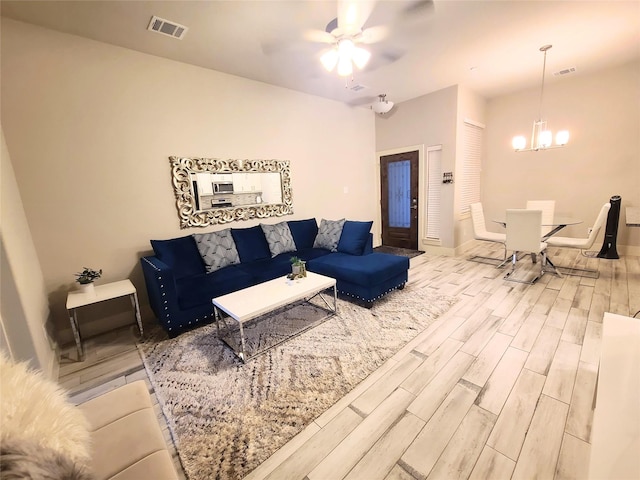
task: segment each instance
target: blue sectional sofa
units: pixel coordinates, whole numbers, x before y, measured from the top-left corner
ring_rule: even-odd
[[[248,228],[232,228],[205,234],[197,234],[165,240],[150,240],[155,255],[140,258],[151,307],[161,325],[171,337],[184,331],[213,321],[212,298],[279,277],[283,277],[291,272],[291,257],[296,256],[306,262],[306,270],[335,278],[338,292],[358,300],[370,307],[373,301],[397,288],[403,288],[408,278],[409,259],[405,257],[372,252],[371,222],[339,221],[322,220],[319,228],[315,219],[282,222],[275,225],[260,225]]]

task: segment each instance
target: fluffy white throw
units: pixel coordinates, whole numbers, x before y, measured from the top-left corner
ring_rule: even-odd
[[[66,392],[54,382],[46,378],[41,372],[30,369],[26,363],[13,363],[0,351],[0,442],[4,445],[18,441],[37,445],[43,449],[51,450],[80,465],[87,465],[90,454],[90,438],[87,421],[80,410],[68,402]]]

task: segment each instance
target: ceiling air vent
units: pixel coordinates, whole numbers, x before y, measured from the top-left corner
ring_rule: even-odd
[[[357,92],[367,88],[366,86],[360,84],[356,84],[352,86],[351,85],[350,90]]]
[[[555,77],[556,76],[563,76],[577,72],[576,71],[576,67],[571,67],[553,73]]]
[[[148,26],[148,30],[165,35],[178,39],[182,39],[186,33],[188,29],[188,27],[160,18],[156,16],[153,16]]]

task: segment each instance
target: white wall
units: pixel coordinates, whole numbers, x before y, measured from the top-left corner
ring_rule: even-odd
[[[423,146],[425,153],[428,146],[442,145],[442,171],[455,171],[456,153],[456,128],[458,87],[454,86],[398,104],[388,115],[376,117],[376,152],[403,151],[404,147]],[[441,246],[446,249],[453,249],[454,242],[453,188],[443,185],[442,193],[441,238]],[[422,228],[419,232],[419,248],[424,249],[429,247],[422,235]],[[419,194],[418,205],[423,206],[421,196],[425,194],[423,185]],[[420,158],[420,168],[424,170],[424,159]],[[420,211],[418,216],[423,217],[424,212]]]
[[[569,144],[563,148],[537,152],[514,152],[510,146],[513,135],[522,134],[529,138],[532,123],[537,116],[540,97],[538,88],[493,99],[487,104],[487,138],[482,179],[482,198],[487,219],[507,208],[523,207],[528,199],[556,199],[556,212],[583,219],[585,223],[563,230],[563,235],[586,237],[588,228],[594,221],[602,205],[614,195],[622,196],[622,208],[618,238],[619,253],[626,251],[640,252],[640,228],[626,228],[624,206],[640,206],[640,61],[585,76],[565,77],[545,85],[543,115],[553,131],[568,129],[571,135]],[[602,247],[602,233],[593,247]]]
[[[4,134],[2,133],[0,147],[0,277],[0,329],[2,333],[0,345],[7,350],[9,357],[17,361],[29,361],[32,366],[40,369],[47,375],[53,377],[57,375],[57,356],[51,347],[44,328],[49,316],[48,300],[45,289],[43,276],[28,224],[12,166],[10,156],[6,146]]]
[[[104,269],[103,283],[131,277],[141,297],[144,316],[150,317],[139,258],[150,251],[149,240],[167,238],[223,228],[252,226],[258,222],[241,222],[213,228],[180,230],[171,181],[169,155],[229,158],[273,158],[291,161],[294,215],[266,222],[314,217],[325,218],[373,219],[377,211],[374,196],[375,133],[373,112],[365,109],[354,109],[340,103],[256,82],[9,20],[2,19],[2,119],[7,142],[57,326],[59,330],[69,329],[64,306],[67,291],[75,287],[73,274],[85,266]],[[88,318],[106,317],[115,324],[134,321],[126,299],[121,303],[80,314],[87,333],[93,332]]]

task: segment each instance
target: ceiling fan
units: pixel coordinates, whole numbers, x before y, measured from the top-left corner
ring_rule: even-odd
[[[321,55],[320,60],[325,69],[330,72],[337,68],[338,75],[345,77],[352,75],[354,68],[363,69],[367,64],[371,56],[370,50],[362,46],[379,42],[387,37],[389,33],[389,25],[381,25],[364,28],[366,23],[370,16],[376,4],[376,0],[337,0],[337,17],[329,22],[324,31],[314,30],[306,32],[305,37],[307,41],[329,44],[333,46]],[[433,6],[433,0],[418,0],[409,4],[405,9],[404,14],[413,15],[427,6]]]
[[[352,74],[354,65],[359,69],[364,68],[371,56],[371,52],[359,45],[377,42],[387,35],[387,27],[381,26],[363,29],[364,25],[368,19],[375,5],[375,0],[337,0],[337,17],[329,22],[324,31],[311,30],[305,35],[306,39],[315,42],[331,44],[333,46],[321,55],[320,60],[325,69],[331,72],[337,67],[338,76],[348,76]]]

